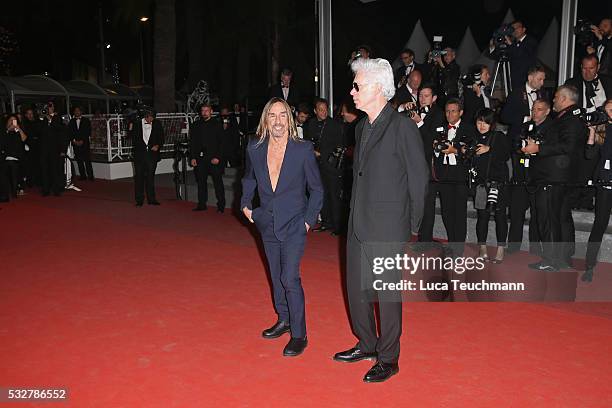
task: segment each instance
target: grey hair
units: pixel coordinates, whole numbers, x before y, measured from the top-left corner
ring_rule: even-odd
[[[573,102],[576,103],[579,101],[579,96],[578,91],[575,86],[569,85],[563,85],[559,87],[558,86],[557,92],[566,97]]]
[[[392,67],[387,60],[380,58],[370,59],[359,58],[352,62],[351,67],[352,71],[356,74],[359,72],[369,74],[372,81],[380,85],[383,96],[388,100],[392,99],[395,94],[395,87]]]

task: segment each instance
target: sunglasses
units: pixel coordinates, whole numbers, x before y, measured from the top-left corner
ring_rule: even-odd
[[[352,89],[353,89],[357,92],[361,91],[360,90],[360,87],[358,83],[357,82],[353,82],[352,85]],[[364,84],[363,84],[362,87],[366,85]]]

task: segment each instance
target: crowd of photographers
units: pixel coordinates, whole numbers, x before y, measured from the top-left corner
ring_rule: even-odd
[[[454,256],[462,256],[467,234],[467,202],[472,199],[477,215],[476,234],[481,256],[488,260],[487,235],[490,218],[494,219],[497,247],[491,262],[502,263],[506,254],[518,251],[521,247],[526,211],[530,210],[529,251],[542,257],[541,261],[528,265],[532,269],[550,271],[573,268],[572,257],[575,251],[575,233],[572,208],[595,209],[595,220],[589,241],[584,281],[591,281],[603,235],[607,227],[612,206],[612,140],[605,136],[611,131],[612,97],[612,81],[604,72],[609,72],[612,20],[605,18],[597,26],[589,25],[592,41],[584,46],[578,74],[556,89],[545,89],[546,70],[536,61],[537,40],[529,35],[524,23],[516,21],[497,30],[490,43],[489,54],[504,73],[503,83],[496,87],[488,67],[484,65],[470,67],[467,75],[461,76],[454,49],[442,46],[442,38],[434,38],[434,46],[425,64],[416,64],[413,50],[407,49],[400,54],[402,65],[395,73],[397,89],[391,102],[395,108],[413,120],[418,127],[424,142],[426,159],[431,166],[431,178],[419,240],[423,250],[433,243],[436,198],[440,200],[442,219],[449,243],[446,249]],[[303,137],[314,144],[326,193],[320,224],[315,230],[341,234],[345,228],[351,176],[350,159],[355,140],[354,127],[360,115],[350,100],[343,102],[335,119],[330,119],[328,101],[316,100],[311,120],[297,119]],[[372,50],[364,45],[358,47],[350,58],[371,58]],[[296,106],[297,117],[308,115],[308,109]]]

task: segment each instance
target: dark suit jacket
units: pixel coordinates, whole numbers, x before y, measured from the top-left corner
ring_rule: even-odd
[[[565,83],[565,85],[572,85],[578,90],[579,100],[577,104],[580,107],[584,107],[583,102],[584,91],[583,89],[584,81],[581,75],[568,79]],[[599,75],[598,78],[600,82],[600,86],[603,88],[606,98],[606,100],[612,97],[612,79],[605,76]]]
[[[289,87],[289,92],[286,101],[290,106],[297,107],[300,102],[300,97],[299,92],[294,84]],[[284,99],[284,97],[282,89],[281,84],[277,84],[270,87],[269,94],[269,98],[276,97]]]
[[[212,118],[207,121],[200,119],[193,123],[190,128],[190,159],[202,159],[209,163],[212,158],[222,159],[223,151],[223,143],[224,133],[222,124],[217,120]]]
[[[406,68],[403,64],[401,67],[397,69],[394,73],[394,82],[396,86],[396,88],[401,79],[405,76]],[[413,62],[414,66],[413,70],[419,70],[423,75],[424,73],[425,67],[420,64]]]
[[[154,119],[152,123],[152,129],[148,144],[145,145],[143,138],[142,120],[137,120],[132,123],[132,129],[128,131],[133,143],[133,153],[134,161],[142,161],[148,158],[156,162],[161,160],[160,152],[164,142],[164,138],[162,125],[158,120]],[[156,145],[160,148],[156,151],[152,151],[151,148]]]
[[[79,146],[75,144],[73,145],[76,158],[79,159],[88,159],[89,154],[89,150],[91,131],[91,124],[88,118],[84,117],[81,117],[79,128],[77,130],[76,122],[76,118],[71,119],[68,125],[69,132],[69,136],[71,141],[80,141],[84,142],[82,146]]]
[[[516,137],[520,134],[524,117],[531,115],[528,98],[524,83],[518,88],[514,88],[509,95],[501,112],[501,121],[509,126],[508,134],[511,138],[511,140],[516,141]],[[548,98],[542,89],[537,92],[537,98]]]
[[[316,116],[307,121],[304,131],[304,139],[312,142],[316,150],[321,154],[319,160],[322,169],[333,171],[335,170],[328,162],[329,157],[336,148],[345,146],[342,125],[332,118],[328,117],[323,121],[319,121]]]
[[[356,128],[356,143],[353,168],[353,180],[349,226],[349,235],[354,233],[360,242],[405,242],[409,240],[411,231],[415,233],[419,230],[424,208],[424,202],[429,179],[429,171],[425,159],[422,141],[415,123],[407,117],[396,112],[388,103],[375,121],[373,129],[361,155],[363,133],[365,126],[371,126],[367,116],[360,120]]]
[[[418,97],[416,98],[412,95],[405,85],[397,89],[394,97],[392,101],[395,106],[400,106],[398,105],[404,104],[408,102],[414,102],[418,105]]]
[[[260,206],[252,210],[252,218],[258,229],[262,234],[268,227],[270,222],[274,222],[274,233],[278,240],[285,241],[296,234],[305,233],[304,221],[311,226],[315,226],[323,200],[323,189],[319,171],[315,158],[312,143],[288,140],[286,150],[275,192],[272,188],[267,162],[268,138],[262,143],[258,145],[257,140],[251,140],[247,146],[245,174],[242,180],[242,189],[241,208],[252,208],[252,202],[256,188],[260,201]]]
[[[66,153],[69,143],[66,126],[63,123],[59,114],[55,114],[52,118],[50,123],[45,117],[42,121],[41,119],[40,132],[40,145],[41,155],[45,157],[60,157],[60,155]]]
[[[594,43],[594,48],[597,50],[600,44],[604,46],[602,54],[599,60],[599,74],[601,75],[612,76],[612,38],[602,38],[602,40],[597,40],[595,44]]]
[[[440,127],[446,126],[446,121],[444,113],[441,108],[434,104],[423,120],[423,124],[419,129],[423,143],[426,161],[429,167],[431,167],[433,152],[433,143],[437,134],[436,129]]]
[[[459,152],[455,154],[456,165],[444,164],[444,158],[445,154],[441,153],[437,156],[433,155],[433,165],[435,173],[435,180],[442,181],[467,182],[468,165],[460,152],[463,145],[472,145],[476,140],[476,130],[475,126],[465,119],[462,118],[456,131],[455,136],[451,143]],[[448,124],[446,121],[443,126],[446,132],[448,131]]]

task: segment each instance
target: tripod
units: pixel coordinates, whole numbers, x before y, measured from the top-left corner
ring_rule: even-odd
[[[510,63],[504,49],[501,53],[497,61],[492,83],[491,88],[491,95],[494,92],[496,83],[499,77],[500,67],[502,72],[503,78],[503,88],[506,98],[507,98],[512,89],[511,88],[511,82]]]

